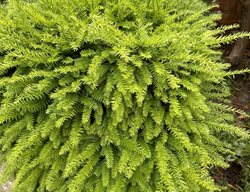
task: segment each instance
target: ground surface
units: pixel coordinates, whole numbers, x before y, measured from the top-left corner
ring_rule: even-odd
[[[10,181],[5,183],[1,186],[0,187],[0,192],[10,192],[11,190],[12,181],[11,183]],[[2,165],[0,168],[0,175],[3,169]]]

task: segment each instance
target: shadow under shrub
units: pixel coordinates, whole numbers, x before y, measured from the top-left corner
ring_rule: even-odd
[[[228,99],[229,91],[225,79],[230,73],[226,71],[230,65],[221,62],[221,52],[216,50],[220,45],[248,34],[240,33],[228,36],[219,36],[226,30],[237,26],[222,27],[215,30],[215,21],[221,17],[216,14],[209,14],[210,7],[198,0],[163,0],[159,1],[123,0],[92,0],[39,0],[35,1],[11,0],[0,10],[0,101],[0,139],[2,161],[5,165],[2,181],[14,176],[15,180],[13,191],[22,192],[62,191],[77,192],[83,191],[132,192],[179,191],[183,192],[214,191],[219,190],[207,171],[210,166],[227,167],[223,155],[230,152],[227,142],[217,137],[220,132],[238,137],[248,138],[247,132],[233,125],[234,115]]]

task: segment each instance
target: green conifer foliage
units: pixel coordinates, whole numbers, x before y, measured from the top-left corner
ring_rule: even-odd
[[[248,138],[247,132],[233,125],[233,111],[228,100],[229,92],[225,78],[231,73],[226,71],[229,65],[221,61],[221,53],[217,48],[223,43],[227,43],[236,38],[248,35],[243,33],[226,36],[221,35],[225,30],[236,26],[224,27],[215,29],[215,21],[221,16],[208,13],[210,8],[200,0],[36,0],[10,0],[0,11],[0,134],[1,158],[5,166],[2,181],[14,176],[15,180],[13,192],[135,192],[185,192],[216,191],[220,189],[209,175],[208,167],[215,166],[227,167],[222,155],[231,152],[227,149],[228,143],[217,136],[221,132],[238,137]]]

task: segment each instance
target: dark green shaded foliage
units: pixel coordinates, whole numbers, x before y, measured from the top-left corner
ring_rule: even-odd
[[[213,191],[220,190],[209,176],[208,167],[213,166],[227,166],[222,155],[230,152],[227,148],[227,142],[218,139],[217,134],[221,132],[244,138],[248,137],[248,133],[233,125],[233,111],[227,99],[229,92],[225,79],[230,73],[226,72],[229,66],[221,61],[221,54],[217,49],[220,45],[247,34],[241,33],[224,37],[220,36],[225,30],[236,26],[215,29],[215,21],[221,17],[216,14],[208,14],[210,7],[198,0],[161,0],[157,1],[125,0],[92,0],[42,0],[32,1],[10,0],[7,6],[0,10],[0,77],[0,141],[2,152],[2,159],[6,167],[2,180],[15,175],[14,191],[21,192],[65,191],[74,192],[86,191],[115,192],[166,192],[184,192]]]

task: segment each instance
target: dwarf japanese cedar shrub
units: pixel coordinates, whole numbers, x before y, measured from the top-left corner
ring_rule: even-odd
[[[17,192],[166,192],[195,192],[220,190],[209,175],[209,167],[214,166],[227,167],[223,155],[229,153],[227,140],[219,139],[218,134],[222,132],[237,137],[247,138],[249,133],[233,125],[233,109],[230,105],[228,98],[230,94],[226,81],[229,65],[222,61],[219,46],[236,38],[249,35],[244,33],[223,36],[224,31],[237,26],[215,28],[215,22],[221,15],[208,13],[211,8],[199,0],[49,0],[10,0],[0,8],[0,134],[1,160],[5,167],[2,177],[2,182],[14,176],[15,180],[12,191]]]

